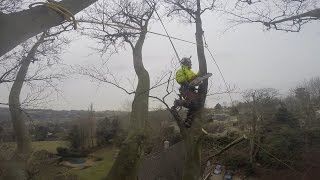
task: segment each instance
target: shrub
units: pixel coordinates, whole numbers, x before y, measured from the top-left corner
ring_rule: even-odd
[[[44,126],[36,126],[35,129],[35,139],[38,141],[42,141],[46,140],[48,136],[49,128]]]
[[[126,131],[122,131],[122,130],[117,133],[117,134],[114,138],[112,142],[114,146],[115,145],[117,147],[121,147],[123,140],[124,142],[128,134]]]
[[[121,134],[119,137],[118,135],[120,132],[120,125],[118,119],[114,119],[112,120],[106,117],[106,118],[98,122],[98,123],[96,134],[98,147],[99,146],[115,143],[113,142],[115,141],[124,140]],[[119,139],[115,140],[115,138],[117,138]]]
[[[70,152],[68,148],[62,147],[57,147],[56,150],[58,155],[61,156],[68,156],[66,155],[70,154]]]
[[[78,125],[74,125],[74,127],[73,125],[70,131],[69,131],[67,139],[68,139],[71,145],[71,148],[76,150],[80,148],[83,142],[83,137],[82,137],[80,132],[79,127]]]

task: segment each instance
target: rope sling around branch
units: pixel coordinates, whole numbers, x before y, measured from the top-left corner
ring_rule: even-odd
[[[63,7],[62,6],[55,3],[49,2],[37,2],[29,5],[29,7],[30,9],[37,6],[45,6],[50,9],[59,13],[64,16],[64,17],[68,22],[72,22],[73,26],[76,31],[77,27],[77,22],[73,14],[67,9]]]

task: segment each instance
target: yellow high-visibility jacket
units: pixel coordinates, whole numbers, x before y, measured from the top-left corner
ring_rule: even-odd
[[[188,83],[191,80],[195,78],[196,74],[186,66],[183,65],[176,73],[176,81],[180,84],[184,83]]]

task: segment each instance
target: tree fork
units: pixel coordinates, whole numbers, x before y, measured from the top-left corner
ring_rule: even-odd
[[[135,45],[128,41],[132,49],[134,69],[138,78],[138,84],[136,90],[135,96],[132,105],[132,110],[130,118],[130,131],[128,136],[126,140],[122,146],[118,157],[112,167],[106,178],[108,180],[136,180],[140,161],[143,155],[144,144],[145,138],[145,130],[146,122],[148,119],[148,107],[149,99],[150,79],[148,71],[144,67],[142,59],[142,49],[146,35],[147,31],[141,31],[138,39]],[[148,25],[148,19],[142,27],[143,30],[146,30]]]

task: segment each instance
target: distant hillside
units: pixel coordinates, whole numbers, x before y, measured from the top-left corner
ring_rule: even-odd
[[[55,110],[47,109],[26,109],[25,112],[30,116],[32,120],[37,122],[40,121],[45,121],[49,122],[51,121],[58,122],[62,122],[74,120],[80,117],[81,114],[84,114],[88,111],[80,110],[72,110],[68,111],[64,110],[59,111]],[[97,118],[117,116],[125,114],[127,114],[127,112],[117,111],[96,111],[95,114]],[[0,122],[10,120],[10,116],[9,109],[7,108],[0,107]]]
[[[75,120],[76,120],[82,115],[88,112],[84,110],[69,110],[71,111],[63,110],[60,111],[48,109],[27,109],[23,111],[25,111],[30,117],[34,123],[48,123],[46,122],[59,123],[69,122]],[[164,121],[167,122],[174,122],[171,114],[166,110],[159,110],[155,111],[149,111],[149,119],[148,126],[152,131],[159,132],[161,125]],[[96,111],[95,114],[96,119],[99,120],[104,119],[106,116],[112,119],[116,117],[119,121],[121,127],[125,129],[129,128],[130,121],[130,113],[122,111],[105,111]],[[9,109],[7,108],[0,107],[0,124],[6,123],[11,126]],[[30,122],[27,116],[25,116],[26,123]]]

